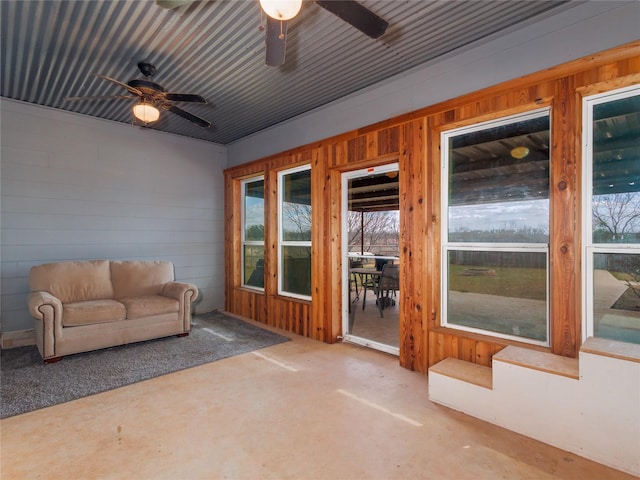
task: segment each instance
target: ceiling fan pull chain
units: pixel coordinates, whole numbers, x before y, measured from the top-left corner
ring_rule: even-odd
[[[283,20],[280,20],[280,35],[277,37],[281,40],[282,40],[286,37],[285,36],[283,32]]]

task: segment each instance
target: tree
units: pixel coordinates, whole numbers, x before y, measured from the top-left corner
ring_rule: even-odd
[[[305,204],[289,202],[283,203],[284,225],[287,236],[290,236],[289,240],[308,240],[311,236],[311,226],[312,222],[311,213],[311,206]]]
[[[634,234],[638,233],[640,225],[640,194],[633,192],[627,192],[614,194],[594,196],[592,205],[593,225],[595,231],[599,230],[607,232],[611,240],[616,241],[623,241],[625,235]]]
[[[265,236],[264,234],[265,230],[264,225],[251,225],[247,230],[245,236],[245,240],[264,240]]]
[[[380,245],[382,241],[388,238],[393,238],[396,245],[398,240],[399,222],[397,211],[364,212],[348,211],[348,230],[349,234],[348,245],[363,245],[366,252],[373,246]],[[364,240],[362,237],[364,231]]]
[[[592,209],[594,234],[594,241],[603,242],[610,242],[637,241],[637,237],[640,227],[640,194],[632,192],[594,196]],[[614,269],[626,274],[624,281],[629,290],[640,298],[640,258],[636,255],[631,254],[613,255],[607,255],[608,263],[608,269]]]

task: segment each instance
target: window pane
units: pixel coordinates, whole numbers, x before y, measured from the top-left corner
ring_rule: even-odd
[[[264,246],[250,246],[244,245],[244,273],[245,285],[261,288],[264,288]]]
[[[537,117],[486,128],[449,137],[448,153],[449,191],[448,208],[449,242],[540,243],[548,243],[549,219],[549,114]]]
[[[592,199],[593,243],[640,243],[640,96],[635,96],[600,104],[593,106],[593,195]]]
[[[311,296],[311,247],[291,246],[283,246],[283,259],[282,286],[284,291],[291,293]]]
[[[244,237],[246,241],[264,241],[264,180],[257,180],[259,181],[248,182],[245,184],[244,197],[245,207],[244,214]]]
[[[283,176],[283,180],[282,231],[282,239],[285,241],[311,241],[311,174],[310,170],[301,171],[289,174]]]
[[[542,252],[463,251],[455,250],[448,253],[448,302],[447,311],[448,323],[468,327],[545,342],[547,338],[547,319],[546,254]]]
[[[640,343],[640,255],[634,254],[617,254],[607,253],[594,255],[593,287],[594,305],[594,336],[633,343]]]

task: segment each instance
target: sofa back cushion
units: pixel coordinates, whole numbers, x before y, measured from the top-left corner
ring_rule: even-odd
[[[90,261],[62,262],[45,264],[32,267],[29,274],[29,284],[32,291],[46,291],[58,298],[63,303],[77,302],[88,300],[113,299],[114,292],[111,280],[109,261],[105,260],[92,260]]]
[[[149,295],[161,295],[165,284],[174,280],[174,271],[172,262],[160,261],[111,261],[111,275],[114,291],[114,298],[133,297]]]

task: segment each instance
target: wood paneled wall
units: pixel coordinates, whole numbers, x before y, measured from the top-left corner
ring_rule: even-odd
[[[550,284],[551,347],[545,350],[564,356],[576,356],[581,342],[580,181],[581,100],[584,95],[640,83],[640,45],[640,41],[540,72],[332,138],[230,169],[225,172],[226,246],[226,309],[273,326],[329,343],[337,341],[340,334],[342,305],[341,174],[346,171],[395,162],[399,162],[400,194],[400,261],[401,265],[400,338],[400,365],[425,373],[429,367],[448,356],[490,366],[492,355],[511,342],[484,335],[472,334],[440,326],[440,214],[440,133],[445,130],[548,106],[552,111],[551,152]],[[277,170],[310,163],[312,170],[312,302],[277,296]],[[265,175],[266,241],[266,281],[264,294],[240,287],[240,207],[240,180],[259,174]]]

